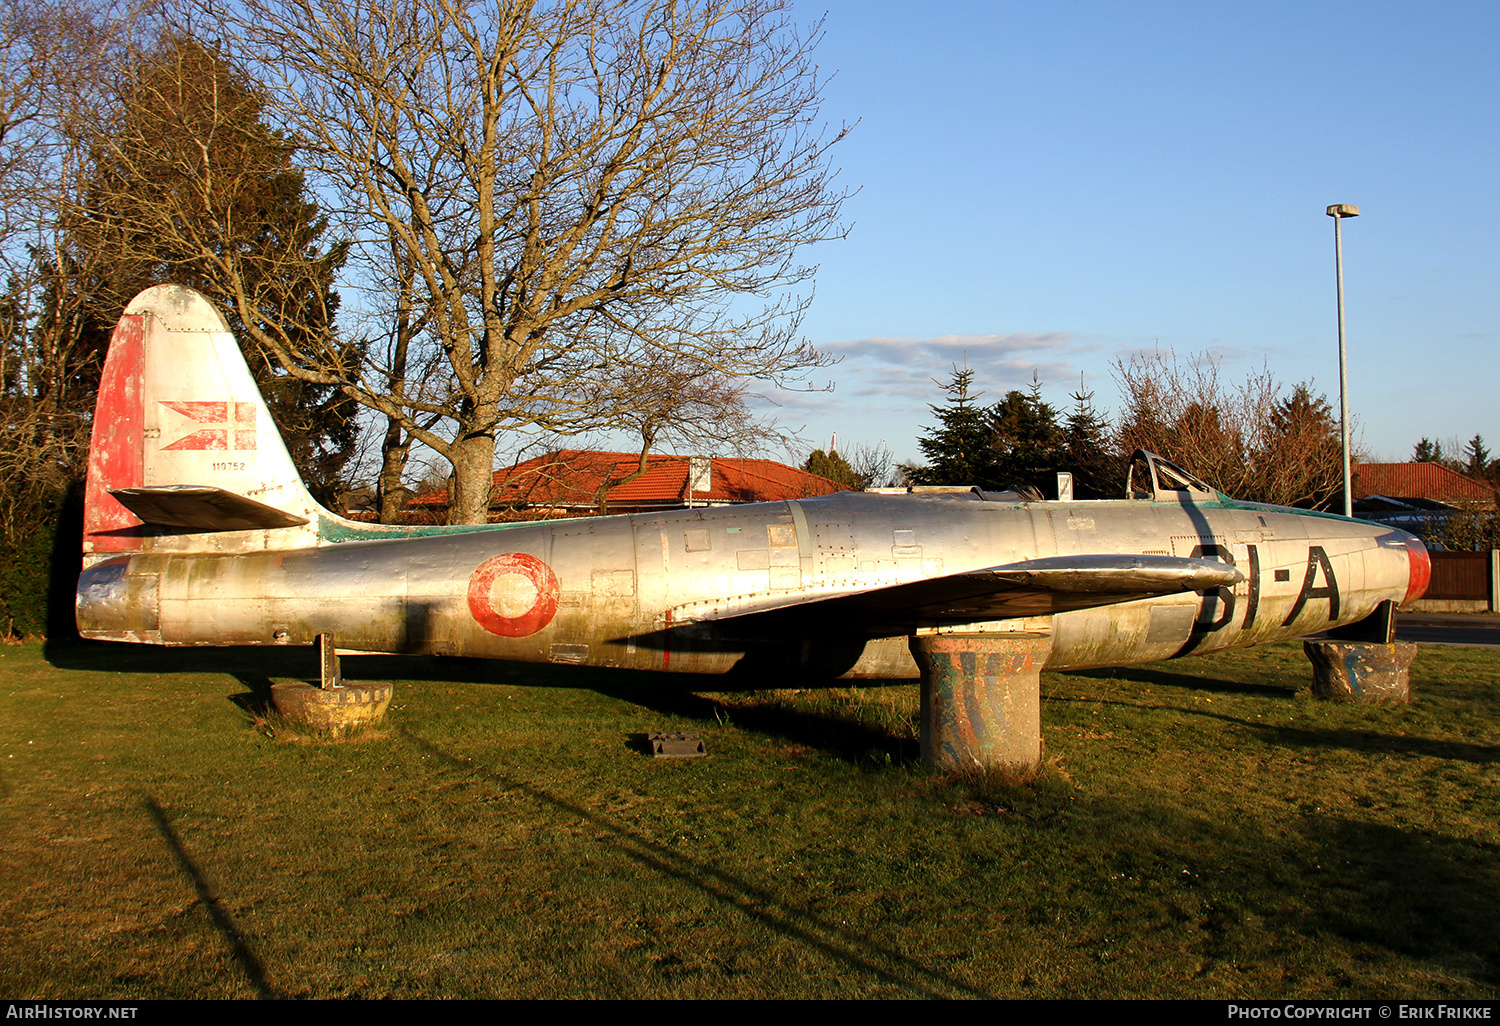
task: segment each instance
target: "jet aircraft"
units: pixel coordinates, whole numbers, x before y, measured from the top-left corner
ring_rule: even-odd
[[[174,646],[308,645],[327,635],[343,650],[461,656],[671,671],[837,677],[916,676],[908,638],[942,632],[1050,630],[1049,669],[1133,664],[1290,638],[1349,624],[1375,630],[1395,606],[1421,596],[1431,570],[1424,546],[1409,534],[1339,516],[1237,501],[1163,459],[1139,452],[1122,500],[1034,502],[1014,493],[876,494],[845,492],[802,500],[487,526],[386,526],[351,522],[319,507],[303,486],[231,333],[211,303],[184,286],[156,286],[135,297],[118,322],[102,374],[87,478],[83,570],[77,590],[77,620],[83,637]]]

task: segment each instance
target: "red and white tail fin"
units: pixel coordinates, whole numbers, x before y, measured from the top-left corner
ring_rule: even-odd
[[[233,551],[304,546],[315,542],[320,509],[303,485],[236,342],[217,310],[194,289],[164,284],[143,291],[129,304],[115,329],[103,369],[94,419],[86,486],[83,550],[97,556],[145,551]]]

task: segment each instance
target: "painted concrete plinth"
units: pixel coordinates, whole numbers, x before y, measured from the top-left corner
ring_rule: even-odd
[[[1409,669],[1419,647],[1414,643],[1398,642],[1387,644],[1322,640],[1304,641],[1304,651],[1313,665],[1313,692],[1316,697],[1336,701],[1405,703],[1410,702]]]
[[[921,751],[924,764],[936,769],[988,768],[1033,769],[1041,760],[1039,673],[1052,647],[1051,633],[998,633],[913,636],[909,646],[921,673]]]
[[[298,682],[272,685],[272,701],[278,712],[287,721],[322,731],[336,732],[377,724],[382,720],[389,706],[394,688],[390,682],[346,682],[340,687],[322,688],[311,684]]]

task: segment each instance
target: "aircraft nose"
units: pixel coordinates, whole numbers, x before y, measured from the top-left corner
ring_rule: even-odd
[[[1408,589],[1401,605],[1405,606],[1422,597],[1430,584],[1431,572],[1431,560],[1425,545],[1415,536],[1405,535],[1404,542],[1407,550],[1409,563],[1409,578]]]
[[[1380,536],[1377,540],[1381,548],[1394,549],[1402,549],[1406,552],[1408,567],[1408,584],[1406,593],[1400,604],[1403,608],[1422,596],[1429,586],[1431,575],[1431,560],[1425,545],[1415,536],[1404,531],[1393,530]]]

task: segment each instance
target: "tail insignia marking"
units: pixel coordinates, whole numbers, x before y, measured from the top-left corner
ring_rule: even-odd
[[[249,402],[206,401],[159,401],[163,405],[186,417],[197,424],[205,425],[161,448],[165,451],[172,450],[253,450],[257,449],[256,404]]]
[[[555,574],[546,563],[526,553],[508,553],[490,558],[476,568],[469,582],[467,601],[472,616],[486,631],[503,637],[525,637],[537,633],[551,622],[557,612],[559,587]]]

